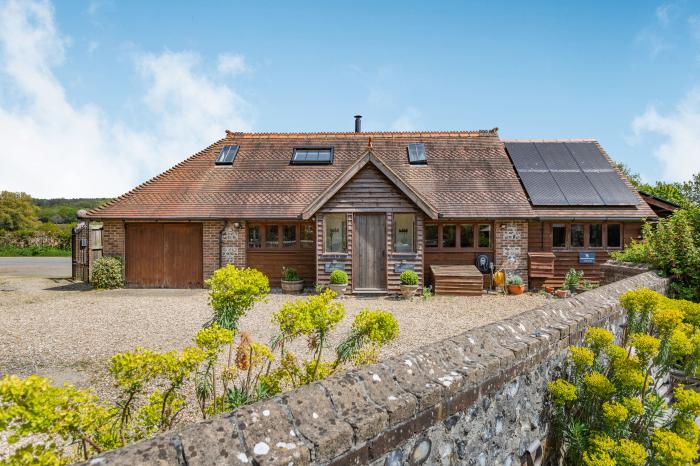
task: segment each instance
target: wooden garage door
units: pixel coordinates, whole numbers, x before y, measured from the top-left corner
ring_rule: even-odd
[[[202,233],[202,225],[198,223],[126,223],[126,281],[128,286],[154,288],[197,288],[203,286]]]

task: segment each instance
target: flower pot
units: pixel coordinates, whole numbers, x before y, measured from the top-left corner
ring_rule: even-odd
[[[555,293],[555,287],[547,286],[545,288],[545,292],[549,294],[551,294]]]
[[[418,285],[407,285],[401,284],[400,287],[401,293],[404,298],[409,299],[415,296],[416,292],[418,288]]]
[[[298,294],[302,292],[304,285],[304,279],[296,280],[291,281],[283,280],[281,281],[281,285],[283,292],[291,294]]]
[[[346,292],[347,284],[329,284],[329,288],[334,292],[336,293],[336,297],[340,297],[344,296],[345,292]]]
[[[508,293],[514,295],[521,295],[525,290],[525,286],[524,284],[520,285],[512,284],[508,284],[507,287]]]
[[[570,290],[558,289],[555,293],[558,298],[569,298],[571,294]]]

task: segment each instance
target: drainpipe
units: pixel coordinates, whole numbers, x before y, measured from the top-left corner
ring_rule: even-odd
[[[223,254],[222,247],[223,249],[223,235],[224,231],[228,228],[229,224],[228,218],[225,222],[223,227],[219,233],[219,268],[223,267],[222,266]]]

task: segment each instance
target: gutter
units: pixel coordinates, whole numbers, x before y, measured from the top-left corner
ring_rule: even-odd
[[[537,220],[542,221],[578,221],[582,222],[589,221],[619,221],[624,222],[637,221],[652,220],[657,217],[563,217],[559,216],[557,217],[538,217]]]

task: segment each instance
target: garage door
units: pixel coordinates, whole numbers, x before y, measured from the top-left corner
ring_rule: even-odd
[[[200,288],[203,284],[202,235],[202,223],[126,223],[126,282],[128,286],[155,288]]]

